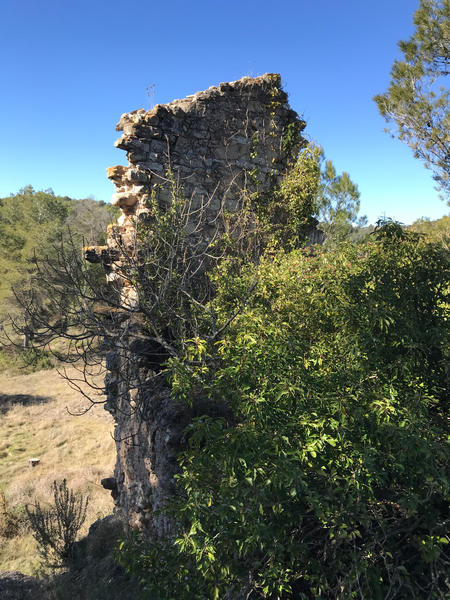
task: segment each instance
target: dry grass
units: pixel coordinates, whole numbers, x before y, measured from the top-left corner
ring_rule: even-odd
[[[68,411],[77,412],[88,405],[79,392],[73,391],[54,369],[25,375],[10,377],[0,374],[0,492],[4,493],[9,510],[17,514],[21,513],[25,504],[33,503],[35,498],[42,502],[52,501],[51,483],[66,478],[69,487],[91,497],[87,519],[83,529],[85,534],[93,521],[112,512],[113,504],[109,492],[100,487],[100,479],[112,475],[115,457],[115,445],[112,438],[113,420],[100,403],[82,416],[71,416]],[[38,557],[33,538],[29,532],[23,529],[20,536],[0,540],[0,570],[19,570],[25,573],[32,573],[38,565]],[[32,456],[40,459],[39,465],[33,468],[28,467],[28,460]]]

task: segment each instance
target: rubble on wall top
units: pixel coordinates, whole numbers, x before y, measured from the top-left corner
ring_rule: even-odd
[[[216,86],[212,86],[205,90],[189,95],[185,98],[181,99],[176,99],[166,104],[158,104],[148,111],[144,109],[138,109],[131,112],[122,114],[120,119],[116,127],[116,131],[123,131],[126,125],[135,124],[139,123],[142,119],[149,120],[161,114],[170,112],[175,114],[180,111],[187,112],[192,109],[196,109],[196,104],[213,99],[215,97],[219,97],[234,91],[240,91],[245,87],[251,88],[256,87],[264,88],[265,86],[281,88],[281,75],[274,73],[267,73],[263,75],[255,78],[246,76],[238,80],[231,82],[223,82]]]

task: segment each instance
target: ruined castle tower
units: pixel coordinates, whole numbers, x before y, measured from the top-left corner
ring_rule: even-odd
[[[148,111],[141,109],[121,116],[117,129],[124,133],[114,145],[126,151],[129,166],[108,167],[107,174],[117,187],[112,201],[122,212],[117,224],[110,228],[107,246],[100,250],[88,249],[87,260],[103,260],[109,280],[120,286],[120,268],[124,253],[130,256],[138,251],[137,224],[151,226],[150,198],[162,205],[170,203],[171,185],[176,180],[193,206],[208,206],[202,234],[207,238],[214,231],[216,215],[223,210],[238,211],[243,191],[265,193],[275,187],[302,143],[300,132],[305,125],[289,106],[278,74],[267,74],[256,78],[246,77],[237,81],[220,85]],[[118,322],[117,345],[107,354],[107,409],[111,411],[116,421],[117,460],[114,477],[105,481],[105,487],[112,490],[117,510],[128,524],[156,536],[165,536],[170,530],[170,521],[159,512],[173,492],[178,455],[189,416],[171,395],[163,377],[156,377],[149,355],[151,351],[140,336],[139,298],[132,285],[124,281],[121,291],[125,312]],[[130,385],[131,379],[139,384]]]

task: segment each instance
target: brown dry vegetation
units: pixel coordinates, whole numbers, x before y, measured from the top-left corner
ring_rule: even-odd
[[[44,503],[52,500],[51,483],[66,478],[69,487],[90,496],[88,515],[81,534],[85,534],[93,521],[112,512],[113,504],[109,493],[100,486],[100,480],[112,474],[115,454],[112,417],[103,410],[103,404],[98,404],[82,416],[73,416],[67,411],[78,412],[89,405],[79,392],[73,391],[55,370],[44,370],[27,375],[11,376],[5,373],[0,373],[0,491],[4,494],[8,511],[17,516],[23,516],[23,508],[26,503],[32,503],[35,498]],[[37,549],[30,532],[22,520],[15,537],[0,537],[0,571],[18,570],[28,574],[35,572],[39,564]],[[33,468],[28,467],[28,460],[32,456],[40,459],[39,465]]]

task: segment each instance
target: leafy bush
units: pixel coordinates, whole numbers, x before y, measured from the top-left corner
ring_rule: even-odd
[[[75,493],[67,487],[67,483],[64,478],[60,483],[53,481],[53,489],[54,505],[49,508],[42,507],[40,503],[36,501],[33,511],[26,505],[26,512],[29,519],[33,534],[39,546],[39,551],[45,562],[51,566],[60,566],[69,562],[77,536],[85,520],[89,498]]]
[[[446,475],[445,428],[445,351],[447,341],[445,297],[448,290],[448,257],[441,246],[427,243],[390,221],[377,228],[370,241],[360,245],[345,244],[333,252],[305,249],[268,257],[239,277],[217,276],[216,312],[225,316],[240,291],[258,272],[259,284],[244,310],[231,324],[224,338],[211,347],[199,339],[192,341],[189,361],[171,361],[173,393],[193,403],[205,396],[224,405],[224,417],[199,417],[189,429],[189,447],[180,458],[179,495],[170,509],[180,528],[174,541],[160,541],[149,546],[138,540],[122,544],[121,562],[145,584],[149,598],[223,598],[233,588],[248,598],[444,598],[446,591],[446,572],[448,479]]]

